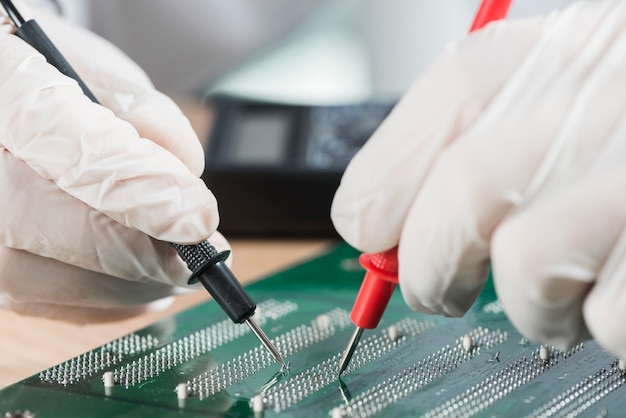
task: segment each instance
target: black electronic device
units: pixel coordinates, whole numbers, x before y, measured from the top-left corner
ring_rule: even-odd
[[[332,199],[347,164],[389,113],[395,102],[369,102],[346,105],[324,106],[291,105],[227,97],[219,97],[212,100],[215,116],[206,155],[206,165],[203,179],[218,199],[221,219],[219,230],[229,236],[290,237],[323,237],[336,235],[329,216]]]

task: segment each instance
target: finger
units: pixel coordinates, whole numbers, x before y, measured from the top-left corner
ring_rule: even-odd
[[[445,150],[437,160],[407,216],[401,235],[398,255],[400,268],[399,282],[406,301],[413,309],[450,316],[460,316],[473,304],[487,278],[491,237],[494,230],[507,214],[528,199],[527,188],[537,167],[547,151],[549,141],[538,131],[535,137],[538,141],[532,142],[520,131],[499,123],[490,129],[489,135],[502,140],[486,146],[480,143],[487,134],[484,129],[476,127]],[[484,117],[490,118],[488,111]]]
[[[133,125],[141,137],[149,139],[171,152],[178,158],[198,177],[202,174],[204,163],[202,147],[188,120],[173,101],[156,90],[143,70],[116,47],[93,33],[70,23],[53,13],[43,10],[35,10],[35,15],[40,25],[61,51],[102,104],[113,111],[117,117],[127,121]]]
[[[94,307],[61,305],[54,303],[17,303],[5,297],[0,292],[0,306],[4,309],[10,310],[20,315],[33,316],[73,323],[81,325],[86,324],[92,324],[100,322],[109,322],[122,320],[149,312],[158,311],[167,308],[172,303],[172,298],[168,298],[142,305],[119,307],[98,308]]]
[[[0,293],[13,304],[46,304],[95,308],[130,307],[145,304],[172,295],[174,291],[173,286],[155,282],[149,283],[140,283],[121,279],[83,269],[24,251],[0,247],[0,264],[2,271],[0,278]]]
[[[606,261],[601,267],[597,280],[584,302],[583,307],[583,316],[587,327],[592,336],[597,340],[600,345],[623,359],[626,358],[626,333],[624,329],[623,319],[626,314],[626,235],[623,223],[621,223],[621,232]],[[617,235],[620,228],[618,223],[611,226]]]
[[[493,99],[509,76],[514,71],[536,41],[543,26],[542,19],[514,23],[496,23],[469,37],[450,49],[416,82],[349,165],[334,198],[331,215],[338,232],[352,245],[362,250],[373,252],[385,250],[397,244],[408,212],[428,173],[441,151],[472,125]],[[495,56],[499,57],[497,66],[490,64]]]
[[[143,282],[158,281],[169,285],[185,286],[191,273],[170,244],[153,239],[143,233],[120,224],[59,189],[52,181],[41,178],[23,162],[14,158],[4,149],[0,154],[0,196],[3,203],[0,207],[0,245],[27,251],[93,271],[128,280]],[[215,233],[211,238],[212,244],[221,251],[229,248],[228,243],[220,234]]]
[[[209,237],[209,241],[216,249],[219,252],[229,251],[231,255],[224,261],[229,267],[232,266],[233,257],[232,254],[232,248],[230,244],[226,238],[218,231],[216,231]]]
[[[623,30],[619,24],[604,28],[599,24],[612,12],[608,9],[585,20],[574,10],[552,18],[550,28],[543,35],[475,123],[439,156],[408,214],[400,242],[400,283],[408,303],[416,309],[456,316],[463,314],[472,304],[486,280],[491,238],[494,230],[510,211],[528,204],[551,182],[562,176],[573,175],[588,165],[588,150],[602,146],[597,139],[608,135],[623,113],[626,90],[614,87],[617,62],[609,51],[618,52],[621,47],[615,43]],[[587,35],[562,40],[561,31],[575,27]],[[612,109],[595,118],[599,104],[612,103]],[[561,54],[557,63],[553,58],[555,49]]]
[[[496,289],[506,312],[515,326],[528,338],[564,348],[570,347],[592,335],[615,351],[624,348],[625,334],[619,317],[622,304],[612,304],[623,299],[623,276],[614,274],[623,250],[619,245],[613,250],[625,225],[626,201],[617,191],[626,185],[626,170],[617,169],[583,180],[573,179],[567,187],[549,188],[530,206],[504,222],[496,231],[493,243],[493,264]],[[612,251],[613,262],[602,269]],[[601,279],[594,284],[599,274]],[[583,302],[586,309],[583,316]],[[590,289],[589,298],[584,302]]]
[[[73,81],[61,77],[22,41],[11,35],[0,35],[0,55],[4,63],[0,78],[4,80],[0,87],[0,123],[9,128],[0,138],[3,145],[16,157],[24,161],[42,177],[52,180],[63,190],[126,226],[140,230],[160,240],[182,243],[193,243],[201,241],[213,233],[218,223],[217,206],[214,198],[200,179],[191,173],[181,161],[155,143],[140,138],[133,127],[117,118],[103,107],[91,104]]]
[[[183,162],[194,175],[200,177],[204,169],[204,152],[201,143],[187,118],[171,99],[153,89],[148,89],[143,91],[131,93],[130,101],[123,108],[118,104],[113,105],[109,99],[107,107],[114,110],[116,116],[131,123],[141,137],[149,139],[170,152]]]

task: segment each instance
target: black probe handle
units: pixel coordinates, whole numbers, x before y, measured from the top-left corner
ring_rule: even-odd
[[[192,245],[172,244],[193,273],[189,281],[189,285],[200,281],[211,295],[231,319],[234,323],[241,323],[254,314],[256,304],[236,278],[224,261],[230,255],[229,251],[219,252],[207,241]]]
[[[94,95],[59,51],[43,31],[36,21],[32,20],[27,20],[16,30],[15,34],[29,44],[44,56],[48,62],[55,67],[62,73],[78,82],[85,95],[95,103],[99,103]]]

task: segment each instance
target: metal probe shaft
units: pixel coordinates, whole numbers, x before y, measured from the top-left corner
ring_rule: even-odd
[[[172,244],[191,270],[192,275],[189,281],[190,284],[200,281],[222,308],[235,323],[246,322],[264,346],[281,365],[284,370],[288,367],[279,352],[260,328],[251,318],[257,306],[237,280],[224,261],[228,257],[229,252],[220,253],[207,241],[193,245],[186,245]],[[25,21],[11,0],[0,0],[8,15],[17,27],[16,34],[44,56],[48,63],[52,65],[65,75],[75,80],[79,85],[85,95],[95,103],[99,104],[98,100],[40,27],[34,20]]]
[[[245,321],[250,328],[257,337],[265,347],[272,355],[276,360],[277,362],[281,364],[282,370],[287,370],[289,367],[285,362],[282,356],[263,331],[258,325],[252,318],[253,317],[248,317]]]
[[[351,359],[361,337],[364,329],[357,326],[341,358],[338,373],[340,376],[347,367]]]

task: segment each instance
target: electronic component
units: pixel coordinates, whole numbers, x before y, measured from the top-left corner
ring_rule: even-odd
[[[363,270],[354,268],[358,252],[342,243],[321,257],[250,285],[249,292],[262,301],[255,316],[277,348],[289,355],[291,370],[279,372],[269,353],[261,348],[249,329],[220,318],[223,311],[212,300],[57,365],[0,391],[0,415],[18,416],[19,411],[30,411],[35,417],[80,416],[103,417],[124,416],[195,417],[202,416],[281,417],[418,416],[432,417],[502,416],[620,416],[626,407],[626,374],[619,360],[590,340],[564,353],[554,347],[538,345],[522,337],[507,319],[490,280],[477,301],[464,318],[447,318],[411,312],[398,292],[393,295],[378,330],[365,334],[346,370],[338,380],[339,353],[353,330],[348,311],[337,307],[349,305],[363,278]]]

